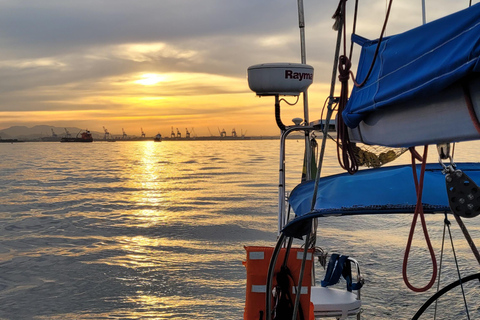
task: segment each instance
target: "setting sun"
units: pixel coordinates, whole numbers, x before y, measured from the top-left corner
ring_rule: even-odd
[[[166,80],[166,76],[158,74],[143,74],[141,77],[143,78],[134,82],[136,83],[147,86],[150,85],[154,85],[158,83]]]

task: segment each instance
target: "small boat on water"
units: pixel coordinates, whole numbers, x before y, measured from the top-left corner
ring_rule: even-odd
[[[155,136],[154,141],[156,142],[160,142],[162,141],[162,137],[160,133],[159,133]]]
[[[314,69],[306,64],[305,51],[303,1],[298,0],[301,53],[301,63],[265,63],[248,67],[248,84],[257,95],[274,97],[275,119],[280,131],[280,146],[277,238],[273,246],[246,246],[246,292],[244,320],[309,320],[332,317],[342,320],[352,316],[359,320],[368,304],[362,305],[361,290],[369,286],[359,268],[366,257],[349,252],[352,256],[337,252],[328,255],[321,246],[322,240],[320,230],[325,217],[396,214],[412,215],[412,222],[403,257],[402,274],[406,290],[421,293],[436,289],[417,311],[412,313],[412,320],[419,319],[426,310],[445,319],[473,319],[473,311],[478,316],[478,304],[472,309],[467,294],[480,291],[480,255],[464,221],[480,215],[480,163],[462,163],[454,161],[454,142],[480,139],[480,3],[398,35],[384,37],[382,30],[378,40],[369,40],[352,33],[352,38],[362,49],[352,92],[348,88],[352,53],[340,52],[348,47],[345,39],[346,1],[341,0],[334,15],[337,40],[331,86],[325,107],[326,120],[309,121],[307,89],[313,81]],[[409,257],[416,223],[420,218],[431,268],[431,276],[422,288],[411,283],[407,272],[410,261],[419,257]],[[287,196],[285,162],[287,136],[294,131],[306,134],[302,180]],[[451,273],[442,272],[443,244],[438,262],[426,228],[425,214],[443,214],[444,242],[449,240],[456,264],[447,266]],[[329,135],[328,131],[334,112],[338,112],[336,120],[337,137],[335,142],[339,164],[346,173],[322,177],[322,166]],[[477,265],[472,265],[466,270],[458,266],[449,220],[456,221]],[[295,118],[289,126],[281,120],[281,96],[303,96],[303,119]],[[461,301],[462,309],[437,310],[436,301],[447,293],[449,301]],[[410,152],[412,165],[384,166],[404,152]],[[435,144],[438,151],[438,162],[427,163],[428,144]],[[383,318],[398,319],[395,313],[382,314],[382,310],[369,312]],[[340,96],[334,96],[338,69],[341,85]],[[383,30],[386,26],[393,1],[389,0]],[[318,151],[315,132],[323,132]],[[319,263],[327,270],[321,273],[314,266]],[[466,283],[476,286],[471,290],[463,290]],[[423,155],[414,149],[423,145]],[[383,301],[382,308],[393,301]]]
[[[79,132],[76,137],[72,137],[68,136],[64,137],[61,138],[60,142],[93,142],[93,138],[91,133],[88,129],[83,132]]]
[[[0,143],[11,143],[24,142],[24,141],[16,139],[2,139],[0,136]]]

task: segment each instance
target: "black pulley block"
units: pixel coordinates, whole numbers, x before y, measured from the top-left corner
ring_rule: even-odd
[[[476,183],[461,170],[453,170],[445,175],[448,198],[450,207],[452,212],[462,217],[468,218],[477,216],[480,212],[480,189]]]

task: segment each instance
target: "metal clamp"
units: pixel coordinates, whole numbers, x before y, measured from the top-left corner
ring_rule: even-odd
[[[442,144],[437,144],[437,149],[439,156],[439,162],[442,166],[443,168],[442,173],[444,174],[451,173],[455,172],[456,166],[450,153],[450,143],[446,143]],[[444,162],[444,160],[449,160],[449,164],[447,166]]]

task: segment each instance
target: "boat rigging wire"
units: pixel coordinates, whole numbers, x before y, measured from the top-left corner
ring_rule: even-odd
[[[462,232],[474,255],[477,260],[477,261],[480,265],[480,256],[479,252],[476,247],[474,242],[469,233],[465,225],[461,219],[459,215],[454,214],[454,216]]]
[[[437,288],[437,292],[439,292],[440,288],[441,277],[444,248],[446,230],[447,224],[450,224],[450,221],[449,221],[446,213],[445,212],[444,226],[443,230],[442,241],[440,257],[439,268],[438,275]],[[434,320],[436,320],[436,319],[438,300],[435,301],[434,316]]]
[[[323,129],[322,141],[318,157],[314,188],[311,203],[311,209],[313,210],[315,206],[318,190],[318,182],[319,184],[325,154],[326,144],[328,135],[328,130],[333,113],[338,103],[336,98],[334,98],[338,60],[341,44],[343,23],[339,22],[343,16],[335,14],[332,18],[335,19],[334,28],[337,32],[337,38],[333,62],[333,68],[329,95],[325,102],[324,107],[322,110],[322,117],[325,104],[327,105],[327,113]],[[311,234],[310,245],[315,248],[317,231],[317,220],[315,219],[312,233]],[[339,28],[335,28],[336,25]]]
[[[425,145],[421,164],[420,179],[417,176],[415,160],[417,155],[411,149],[412,169],[417,197],[417,201],[413,218],[407,243],[404,256],[402,271],[404,282],[409,289],[415,292],[424,292],[431,288],[435,282],[437,273],[437,265],[433,248],[430,241],[423,211],[422,198],[424,175],[426,166],[428,149],[428,145]],[[431,280],[426,286],[418,288],[413,286],[408,280],[407,271],[408,261],[415,228],[418,216],[420,216],[423,231],[430,255],[433,269]]]
[[[464,302],[467,318],[470,319],[468,308],[468,306],[465,295],[462,279],[460,273],[458,262],[453,242],[453,239],[450,227],[451,224],[447,217],[447,213],[445,213],[442,241],[440,260],[437,287],[437,295],[440,291],[440,283],[442,267],[443,256],[444,250],[444,246],[446,231],[447,227],[452,248],[452,251],[454,258],[459,281],[459,285],[461,286],[462,295]],[[438,299],[439,298],[435,299],[434,316],[434,320],[436,319],[437,311]],[[458,215],[453,215],[456,217]]]
[[[470,319],[468,308],[468,306],[465,295],[463,284],[461,281],[461,276],[457,258],[453,242],[453,238],[451,232],[450,225],[449,221],[448,223],[446,223],[448,230],[452,248],[452,250],[455,262],[457,272],[459,280],[460,280],[460,284],[463,298],[466,311],[467,319]],[[458,215],[454,214],[455,217]]]

